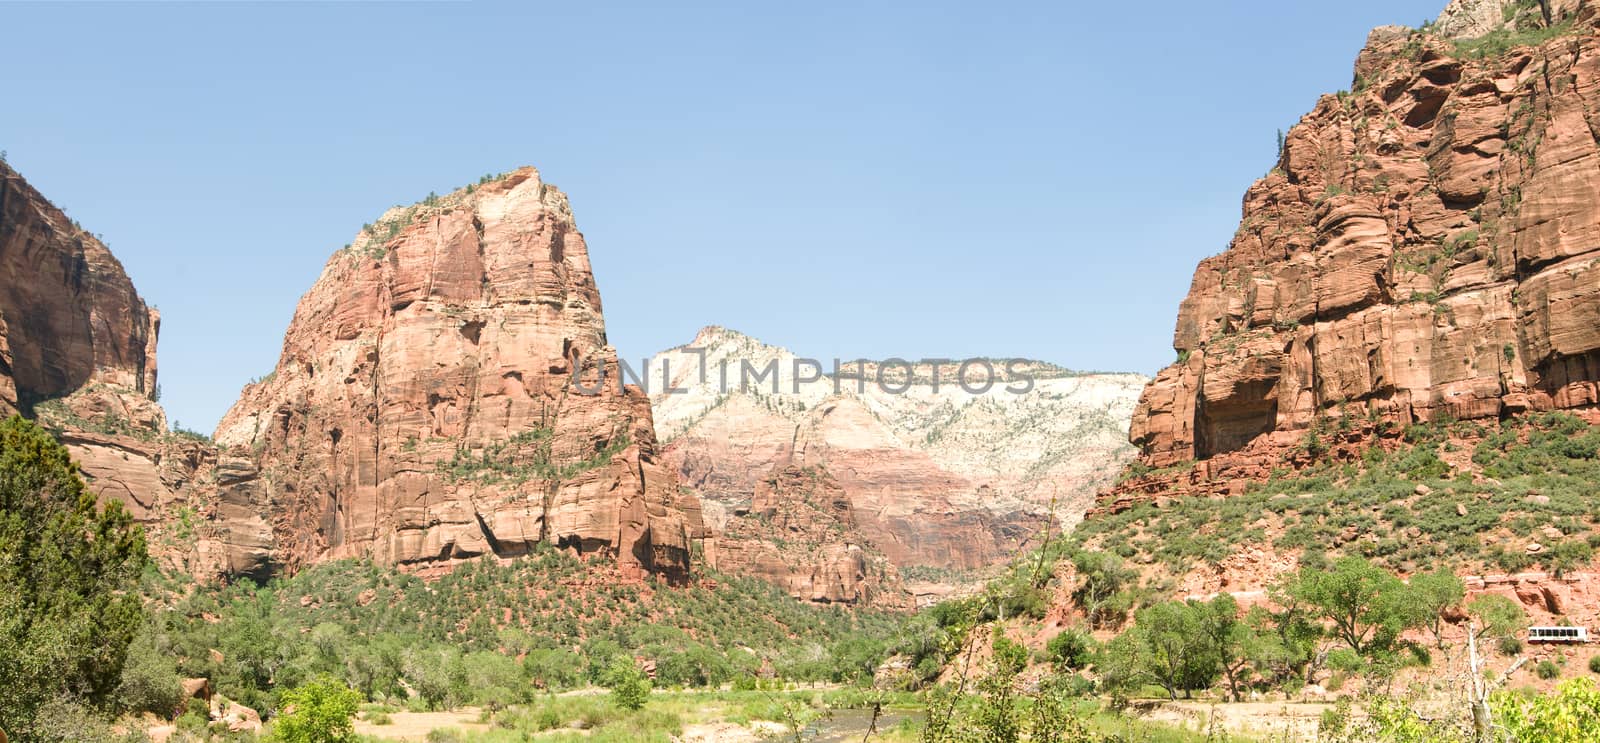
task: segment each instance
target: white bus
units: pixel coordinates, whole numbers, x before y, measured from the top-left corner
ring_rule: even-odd
[[[1581,627],[1561,626],[1537,626],[1528,628],[1528,642],[1533,643],[1586,643],[1588,638],[1586,629]]]

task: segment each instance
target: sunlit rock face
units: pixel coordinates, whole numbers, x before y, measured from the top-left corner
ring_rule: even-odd
[[[525,168],[414,206],[392,209],[329,260],[322,275],[297,306],[275,371],[247,388],[217,428],[216,443],[237,457],[232,483],[221,484],[221,498],[236,510],[220,524],[244,532],[238,542],[256,544],[265,524],[266,546],[230,560],[234,569],[258,570],[357,555],[428,571],[482,555],[517,556],[543,541],[616,561],[628,571],[686,577],[699,511],[691,496],[680,495],[673,472],[659,463],[649,401],[638,389],[591,384],[603,368],[618,378],[614,351],[607,346],[599,292],[565,195]],[[572,384],[575,372],[597,392],[585,393]]]
[[[1226,252],[1202,261],[1179,311],[1174,341],[1178,359],[1145,388],[1130,432],[1145,464],[1158,467],[1295,442],[1318,420],[1351,416],[1408,422],[1439,418],[1484,419],[1521,411],[1593,406],[1600,393],[1600,146],[1595,135],[1600,105],[1600,43],[1590,2],[1552,2],[1553,21],[1572,24],[1572,33],[1502,53],[1473,38],[1498,29],[1541,27],[1537,4],[1507,15],[1499,4],[1456,0],[1430,33],[1392,26],[1374,30],[1357,61],[1352,92],[1324,96],[1287,134],[1277,167],[1246,191],[1240,227]]]
[[[908,377],[903,366],[884,364],[884,384],[879,385],[878,364],[844,364],[836,377],[831,359],[814,368],[788,351],[722,327],[707,327],[690,344],[659,353],[645,364],[665,461],[702,501],[708,535],[707,562],[724,571],[764,576],[806,600],[896,604],[905,600],[889,567],[957,571],[980,568],[1009,559],[1047,527],[1073,522],[1133,455],[1125,428],[1144,376],[1129,374],[1078,373],[1036,361],[992,362],[993,379],[976,365],[968,368],[966,389],[958,381],[959,363],[942,365],[936,386],[931,365],[919,364]],[[800,512],[828,529],[774,526],[801,522]]]

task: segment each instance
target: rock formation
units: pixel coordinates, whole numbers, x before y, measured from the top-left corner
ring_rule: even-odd
[[[427,570],[481,554],[517,556],[539,540],[613,558],[627,571],[683,578],[689,569],[689,539],[700,535],[698,508],[692,496],[680,495],[672,472],[658,464],[648,399],[637,389],[593,383],[602,370],[618,380],[615,354],[606,345],[598,291],[565,197],[526,168],[406,209],[395,208],[334,256],[295,314],[276,371],[248,387],[219,427],[216,446],[199,436],[170,433],[155,394],[156,320],[106,247],[67,218],[5,165],[0,165],[0,413],[33,414],[66,443],[98,497],[123,501],[151,533],[151,550],[163,563],[203,578],[244,575],[259,578],[316,560],[359,555]],[[575,370],[589,381],[581,393],[570,384]]]
[[[1600,400],[1600,113],[1600,44],[1592,2],[1554,0],[1548,28],[1538,3],[1458,0],[1428,29],[1385,27],[1373,31],[1357,60],[1352,91],[1326,96],[1287,133],[1276,167],[1246,191],[1241,225],[1226,252],[1202,261],[1180,310],[1173,342],[1178,358],[1143,391],[1130,436],[1152,468],[1249,452],[1270,458],[1319,421],[1345,416],[1406,422],[1439,418],[1490,418],[1524,411],[1589,406]]]
[[[895,609],[913,609],[914,599],[902,583],[897,570],[875,546],[861,538],[855,510],[847,493],[825,470],[786,465],[759,483],[748,509],[740,509],[724,530],[707,543],[707,563],[730,574],[755,576],[774,583],[798,599],[819,603],[837,603]]]
[[[664,457],[686,486],[702,497],[708,531],[708,560],[723,570],[764,574],[802,598],[812,598],[816,550],[773,550],[775,534],[745,522],[772,508],[771,499],[815,493],[815,487],[798,488],[794,470],[809,472],[824,491],[837,494],[838,509],[825,497],[820,512],[838,511],[830,555],[841,555],[850,548],[882,553],[893,566],[964,570],[984,567],[1007,558],[1044,527],[1052,499],[1061,520],[1074,521],[1131,456],[1124,426],[1144,377],[1128,374],[1079,374],[1038,362],[1021,362],[1008,372],[1004,361],[994,361],[995,383],[984,390],[987,371],[975,364],[967,370],[968,391],[957,383],[958,363],[940,365],[940,384],[933,384],[933,367],[920,363],[908,379],[905,366],[884,364],[885,385],[878,385],[878,365],[842,362],[837,376],[829,360],[816,370],[786,351],[722,327],[703,329],[692,343],[659,354],[645,363],[659,436],[666,444]],[[1030,390],[1016,395],[1005,388],[1021,389],[1023,373],[1034,379]],[[744,542],[766,540],[759,548]]]
[[[4,162],[0,160],[0,277],[0,367],[0,415],[31,411],[34,403],[64,396],[93,384],[117,388],[132,399],[152,397],[156,382],[155,346],[159,327],[159,315],[144,304],[120,264],[101,241],[69,219]],[[130,402],[143,415],[148,408]]]
[[[616,358],[606,341],[599,294],[565,195],[525,168],[410,207],[392,209],[334,256],[296,309],[275,371],[248,387],[217,428],[216,443],[230,452],[221,465],[223,529],[269,527],[270,544],[253,554],[254,570],[357,555],[426,570],[480,555],[516,556],[541,541],[616,559],[625,569],[683,577],[689,569],[690,540],[699,530],[692,498],[680,495],[672,472],[658,463],[649,400],[635,388],[619,389]],[[572,383],[576,372],[597,392],[580,392]],[[608,384],[595,384],[603,368]]]
[[[19,413],[35,417],[62,440],[80,467],[90,488],[99,498],[120,500],[151,533],[151,551],[169,565],[186,569],[197,552],[192,533],[179,515],[191,498],[202,499],[195,488],[208,474],[216,455],[202,442],[168,433],[165,413],[156,400],[156,346],[160,317],[142,301],[128,276],[104,243],[71,220],[6,164],[0,161],[0,415]]]

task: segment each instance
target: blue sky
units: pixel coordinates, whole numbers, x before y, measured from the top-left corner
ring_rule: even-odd
[[[612,342],[631,359],[688,341],[701,325],[723,324],[814,357],[1030,356],[1078,368],[1152,372],[1170,361],[1173,319],[1197,261],[1226,247],[1246,186],[1273,165],[1275,130],[1288,127],[1324,93],[1349,86],[1354,58],[1371,26],[1418,23],[1438,12],[1444,0],[1354,0],[1336,3],[1242,2],[829,4],[525,3],[0,3],[5,55],[0,146],[25,176],[90,230],[102,234],[164,321],[159,353],[164,406],[184,426],[209,431],[248,379],[272,370],[293,308],[331,253],[386,208],[527,163],[568,193],[592,254]]]

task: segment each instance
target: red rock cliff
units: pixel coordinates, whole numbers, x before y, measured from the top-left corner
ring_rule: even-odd
[[[649,403],[643,393],[608,383],[598,395],[577,394],[570,383],[574,365],[603,366],[617,379],[615,353],[607,346],[598,290],[565,196],[527,167],[486,183],[387,214],[331,259],[294,314],[276,370],[248,388],[220,424],[215,438],[240,459],[223,487],[239,524],[268,523],[268,543],[249,556],[247,570],[355,555],[424,568],[485,554],[513,556],[542,541],[615,558],[626,568],[682,576],[689,568],[689,539],[698,528],[698,509],[678,488],[673,474],[658,464]]]
[[[156,383],[155,347],[159,325],[157,313],[146,306],[120,264],[103,243],[69,219],[4,162],[0,160],[0,415],[30,410],[37,402],[66,395],[91,384],[113,385],[143,397],[150,398]]]
[[[1253,442],[1291,442],[1320,417],[1376,415],[1396,420],[1494,417],[1524,410],[1590,406],[1597,402],[1600,373],[1600,46],[1593,4],[1571,0],[1552,2],[1554,28],[1547,28],[1537,3],[1456,2],[1431,29],[1375,29],[1357,60],[1352,91],[1326,96],[1287,134],[1277,166],[1245,193],[1242,224],[1226,252],[1202,261],[1180,309],[1173,343],[1179,357],[1144,390],[1130,433],[1147,465],[1160,466],[1242,450]]]
[[[0,416],[20,412],[34,417],[57,434],[79,464],[92,492],[101,498],[123,501],[134,517],[156,532],[178,494],[208,457],[197,442],[168,436],[165,413],[155,400],[158,316],[140,297],[122,266],[101,241],[77,225],[6,164],[0,161]],[[169,545],[157,534],[151,546],[160,558],[169,556]]]

